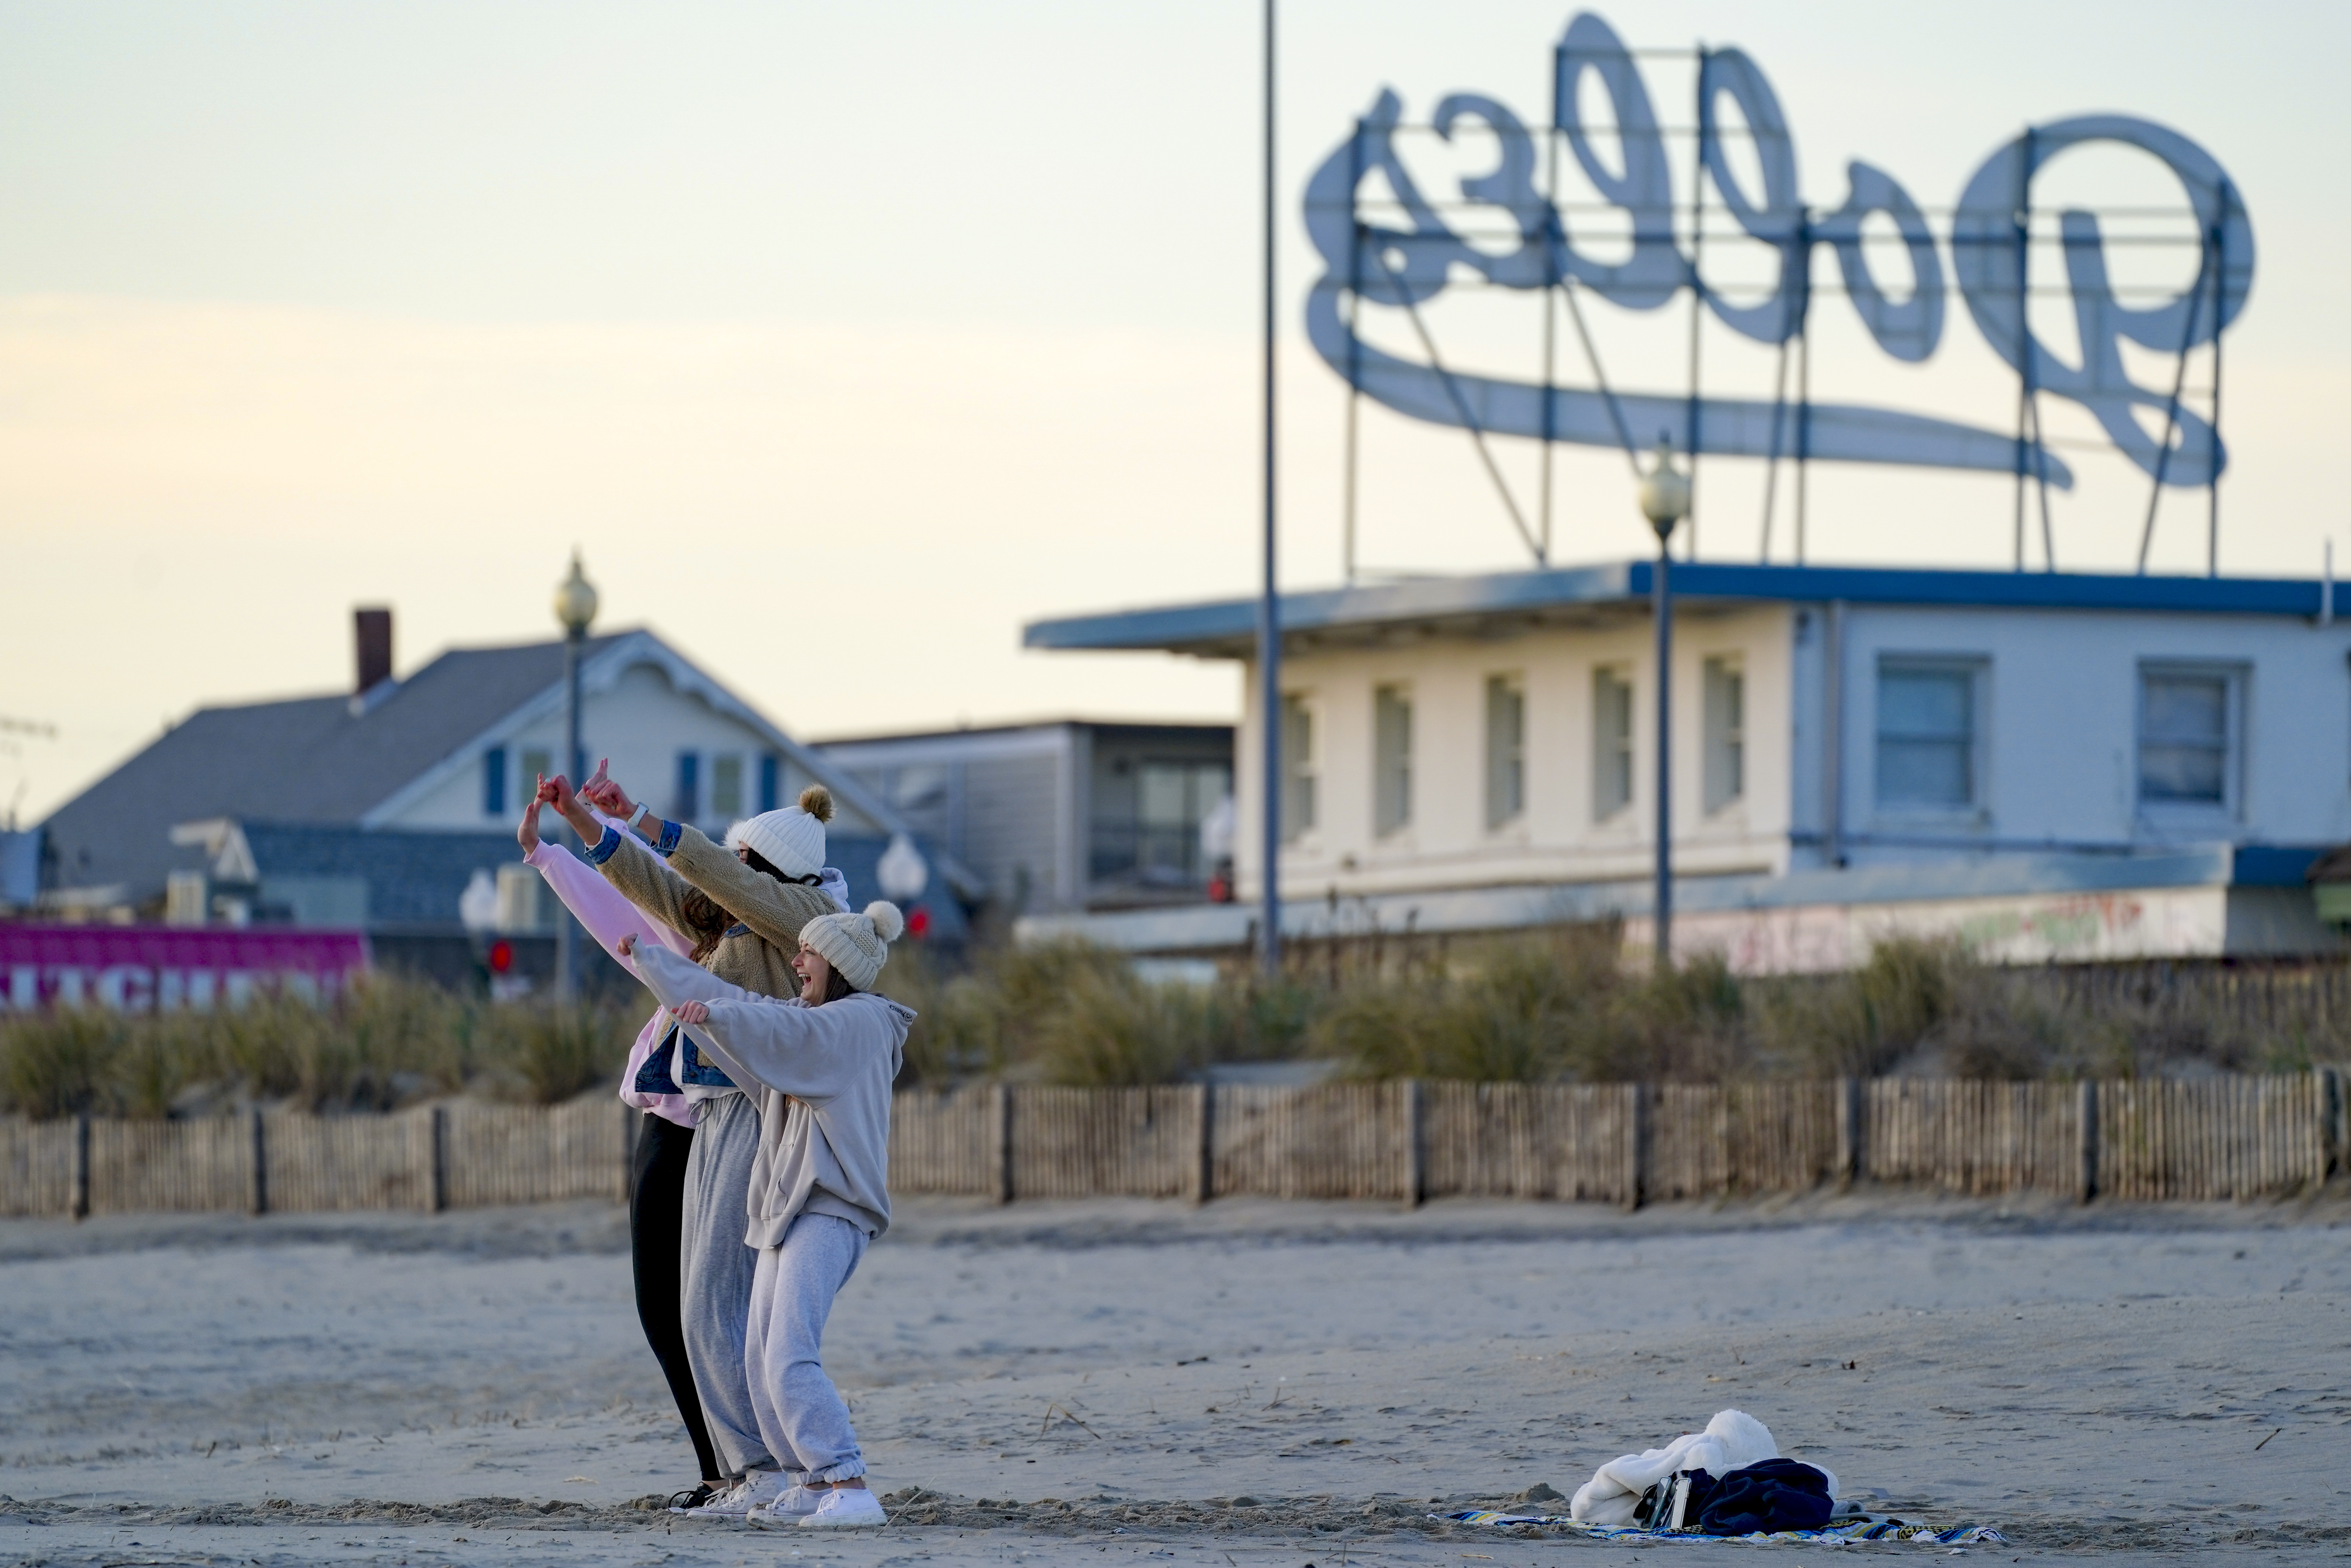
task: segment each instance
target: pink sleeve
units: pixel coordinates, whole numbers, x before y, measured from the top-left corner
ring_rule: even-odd
[[[605,878],[564,848],[543,841],[524,859],[538,870],[549,887],[603,947],[618,961],[617,942],[631,933],[654,939],[682,956],[691,956],[692,945],[683,936],[642,913]]]

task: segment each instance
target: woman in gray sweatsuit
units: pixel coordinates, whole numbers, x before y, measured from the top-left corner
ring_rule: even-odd
[[[758,1252],[745,1353],[761,1436],[791,1485],[748,1512],[753,1522],[822,1527],[880,1525],[883,1513],[864,1485],[865,1465],[844,1404],[820,1366],[820,1336],[833,1300],[858,1265],[869,1242],[888,1227],[887,1148],[892,1092],[913,1011],[870,991],[904,923],[894,905],[875,902],[862,914],[822,915],[805,923],[794,967],[804,981],[799,998],[781,1003],[752,994],[650,942],[622,941],[641,977],[692,1039],[760,1102],[760,1146],[749,1178],[747,1241]]]

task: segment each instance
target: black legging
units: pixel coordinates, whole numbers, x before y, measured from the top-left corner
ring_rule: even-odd
[[[662,1368],[696,1454],[700,1477],[705,1480],[719,1479],[718,1463],[706,1427],[687,1357],[681,1323],[681,1233],[685,1170],[695,1131],[647,1113],[639,1125],[633,1154],[630,1197],[632,1271],[638,1312],[646,1338]]]

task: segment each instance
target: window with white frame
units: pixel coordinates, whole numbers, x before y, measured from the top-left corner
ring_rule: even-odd
[[[1735,656],[1715,656],[1703,661],[1703,802],[1708,814],[1719,812],[1744,798],[1744,667]]]
[[[2227,811],[2235,810],[2243,672],[2239,667],[2149,664],[2140,666],[2138,725],[2138,799],[2143,808]]]
[[[1282,782],[1280,834],[1283,843],[1291,842],[1316,826],[1317,771],[1314,749],[1314,719],[1308,698],[1302,694],[1288,694],[1282,698],[1280,711],[1280,765]]]
[[[517,779],[518,785],[525,788],[533,787],[538,779],[555,777],[556,770],[551,751],[542,747],[522,751]]]
[[[1525,804],[1525,763],[1524,753],[1525,699],[1522,681],[1517,675],[1489,675],[1485,685],[1486,729],[1486,827],[1496,830],[1520,819]]]
[[[1631,806],[1633,789],[1633,730],[1634,694],[1628,672],[1604,668],[1594,671],[1593,694],[1593,820],[1605,821]]]
[[[711,811],[714,819],[732,820],[743,815],[745,801],[745,759],[739,755],[722,755],[713,758],[711,781]]]
[[[1980,806],[1981,798],[1980,712],[1984,663],[1981,659],[1882,655],[1876,667],[1876,798],[1878,809],[1894,811],[1960,811]]]
[[[1409,824],[1413,809],[1413,708],[1409,687],[1382,685],[1374,693],[1374,818],[1375,833],[1385,836]]]

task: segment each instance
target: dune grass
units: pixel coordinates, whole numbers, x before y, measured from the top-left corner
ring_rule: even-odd
[[[553,1103],[615,1075],[644,1011],[631,1001],[586,1001],[569,1008],[463,998],[426,982],[393,976],[371,976],[321,1006],[289,997],[262,997],[239,1009],[124,1016],[89,1007],[0,1019],[0,1110],[46,1117],[81,1113],[151,1117],[246,1100],[289,1103],[319,1111],[381,1111],[465,1090],[507,1099]]]
[[[906,1082],[1003,1079],[1074,1085],[1137,1085],[1186,1081],[1219,1063],[1313,1058],[1343,1077],[1531,1082],[1714,1081],[1913,1073],[2001,1080],[2293,1069],[2351,1057],[2346,1032],[2325,1009],[2284,1021],[2217,1005],[2209,988],[2169,1005],[2077,999],[2045,971],[1984,967],[1954,946],[1905,940],[1880,944],[1858,970],[1830,976],[1740,979],[1718,960],[1699,960],[1664,976],[1625,962],[1616,928],[1598,925],[1386,950],[1302,951],[1274,978],[1233,960],[1217,986],[1152,984],[1117,953],[1073,943],[985,951],[953,971],[912,942],[893,955],[881,988],[919,1012],[906,1045]],[[651,1003],[640,993],[555,1007],[542,1001],[489,1002],[395,976],[373,976],[321,1007],[277,997],[224,1012],[124,1016],[87,1009],[0,1019],[0,1113],[162,1116],[250,1101],[296,1103],[319,1111],[381,1111],[457,1092],[550,1103],[612,1081]]]

